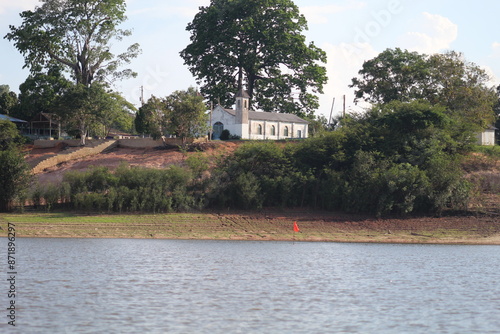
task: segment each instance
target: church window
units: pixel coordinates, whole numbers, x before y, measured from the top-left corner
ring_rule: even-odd
[[[271,126],[271,135],[274,136],[276,135],[276,128],[273,124],[273,126]]]
[[[262,135],[262,125],[260,124],[258,124],[257,129],[257,134]]]
[[[289,128],[286,126],[284,129],[284,136],[287,137],[289,136]]]

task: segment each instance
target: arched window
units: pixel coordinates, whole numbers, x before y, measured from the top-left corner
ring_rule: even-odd
[[[271,135],[274,136],[276,135],[276,128],[273,124],[273,126],[271,126]]]
[[[257,134],[262,135],[262,125],[260,124],[258,124],[257,129]]]
[[[284,136],[287,137],[289,136],[289,128],[286,126],[284,129]]]

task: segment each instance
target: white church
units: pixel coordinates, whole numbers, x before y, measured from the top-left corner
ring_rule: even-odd
[[[249,101],[250,97],[246,91],[240,90],[236,96],[236,109],[226,109],[217,104],[212,113],[210,123],[213,133],[213,139],[220,139],[221,132],[227,129],[231,135],[235,135],[241,137],[241,139],[260,140],[304,139],[308,137],[308,122],[295,115],[291,114],[264,112],[249,111]]]

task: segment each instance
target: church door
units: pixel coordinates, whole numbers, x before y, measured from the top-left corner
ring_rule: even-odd
[[[213,139],[216,140],[220,139],[221,134],[224,129],[224,127],[223,123],[219,122],[216,122],[213,126]]]

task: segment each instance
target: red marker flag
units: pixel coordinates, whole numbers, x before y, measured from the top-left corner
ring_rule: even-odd
[[[297,224],[297,222],[294,222],[294,232],[299,232],[300,230]]]

